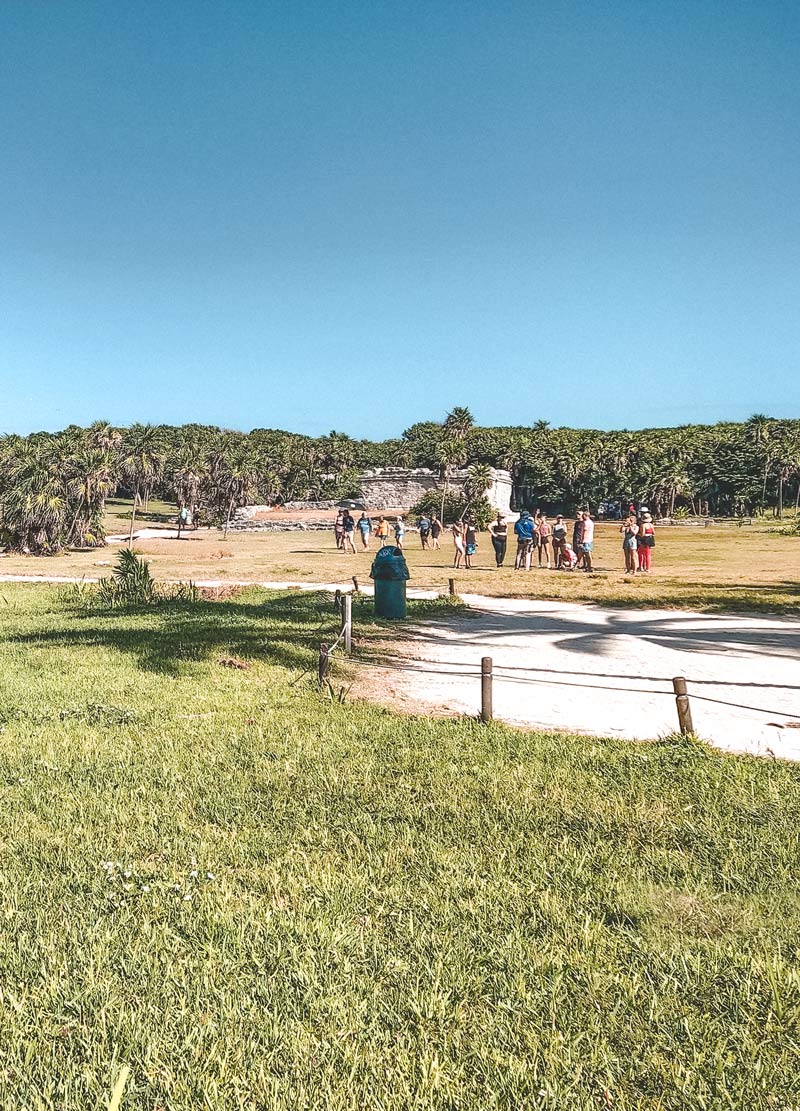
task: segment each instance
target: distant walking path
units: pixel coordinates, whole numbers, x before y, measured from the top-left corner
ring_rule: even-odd
[[[800,620],[779,616],[699,614],[677,610],[620,609],[573,603],[495,598],[461,595],[475,614],[441,619],[412,629],[412,638],[399,641],[390,668],[376,668],[381,700],[407,708],[471,714],[479,712],[479,669],[482,655],[494,658],[494,716],[511,724],[646,740],[675,731],[677,720],[671,677],[682,674],[688,679],[695,727],[700,736],[723,749],[800,760]],[[351,588],[351,580],[328,582],[195,580],[197,587],[256,586],[276,590],[331,591]],[[0,575],[0,582],[71,583],[96,579],[65,576]],[[410,598],[434,598],[438,591],[409,589]],[[371,584],[363,583],[360,589],[371,594]]]

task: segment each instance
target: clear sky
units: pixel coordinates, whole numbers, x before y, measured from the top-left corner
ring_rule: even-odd
[[[98,419],[267,427],[385,437],[465,403],[483,425],[532,422],[616,428],[745,418],[754,411],[800,417],[800,3],[788,2],[453,0],[326,2],[2,0],[0,21],[0,430],[23,432]]]

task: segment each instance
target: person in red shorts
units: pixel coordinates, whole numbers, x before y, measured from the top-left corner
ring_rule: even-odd
[[[655,545],[654,527],[650,513],[645,511],[642,515],[641,521],[636,539],[637,539],[638,570],[645,573],[650,572],[652,551]]]

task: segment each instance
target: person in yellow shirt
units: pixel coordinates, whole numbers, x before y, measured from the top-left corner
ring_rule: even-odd
[[[387,543],[389,536],[389,525],[384,516],[380,516],[376,529],[376,535],[379,539],[382,547]]]

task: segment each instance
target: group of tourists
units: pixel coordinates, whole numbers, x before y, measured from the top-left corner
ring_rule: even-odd
[[[563,515],[558,514],[552,524],[541,510],[533,517],[528,510],[523,510],[514,526],[517,543],[514,570],[531,570],[535,555],[539,568],[573,571],[579,568],[588,572],[593,572],[594,523],[588,510],[579,513],[574,523],[570,542],[568,525]],[[497,568],[502,566],[506,555],[507,525],[503,514],[498,514],[496,519],[489,527],[495,552]]]
[[[594,522],[588,510],[579,511],[571,528],[563,515],[557,515],[552,523],[540,509],[534,515],[523,509],[513,527],[517,543],[513,569],[529,571],[535,562],[546,569],[593,572]],[[382,547],[392,540],[402,550],[407,529],[402,514],[391,525],[382,514],[375,525],[364,510],[357,521],[348,508],[337,512],[334,529],[337,548],[344,552],[356,553],[354,537],[358,533],[362,550],[368,551],[373,530]],[[645,506],[637,514],[632,505],[621,527],[626,574],[645,573],[650,571],[655,538],[652,516]],[[478,524],[472,515],[452,523],[450,529],[454,546],[453,567],[470,569],[478,547]],[[509,525],[501,512],[488,526],[497,569],[503,567],[507,552]],[[439,550],[443,525],[436,513],[419,517],[417,526],[423,550]]]
[[[406,525],[402,515],[397,517],[392,526],[382,514],[375,524],[364,510],[357,521],[349,509],[338,510],[334,525],[335,544],[340,551],[356,553],[354,538],[358,532],[362,551],[368,551],[373,530],[381,546],[388,544],[393,536],[395,546],[403,550],[406,531]],[[423,549],[439,549],[442,523],[434,513],[430,518],[422,516],[417,524]]]
[[[641,573],[650,573],[653,549],[655,545],[655,531],[651,513],[645,508],[641,509],[638,517],[631,506],[631,511],[620,527],[620,532],[623,536],[623,548],[626,573],[632,574]]]

